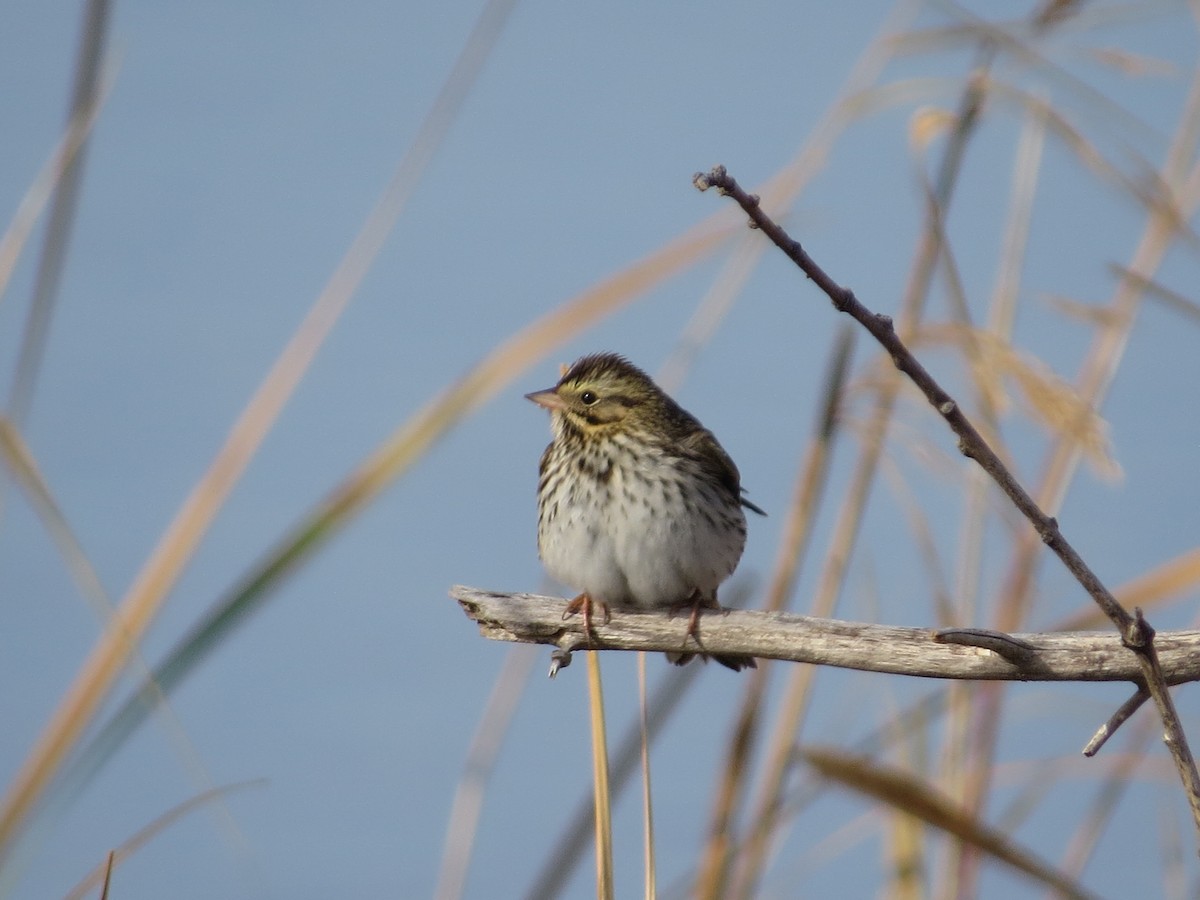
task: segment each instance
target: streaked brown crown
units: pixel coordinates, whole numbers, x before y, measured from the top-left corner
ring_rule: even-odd
[[[635,429],[666,440],[676,440],[700,427],[699,423],[661,390],[645,372],[617,354],[601,353],[582,357],[570,367],[554,388],[528,395],[529,399],[564,417],[566,424],[585,434],[600,434],[616,429]]]

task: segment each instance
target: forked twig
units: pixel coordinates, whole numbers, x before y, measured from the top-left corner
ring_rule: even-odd
[[[849,314],[881,344],[896,365],[921,391],[956,434],[960,451],[981,466],[994,480],[1114,624],[1124,646],[1136,655],[1140,672],[1139,683],[1154,700],[1164,727],[1164,738],[1186,790],[1196,829],[1200,835],[1200,775],[1163,675],[1154,645],[1154,630],[1137,609],[1132,615],[1124,609],[1062,534],[1054,517],[1046,515],[969,421],[953,398],[939,385],[896,334],[889,316],[873,313],[856,298],[853,292],[834,281],[785,230],[762,210],[757,196],[745,192],[721,165],[706,173],[696,173],[693,184],[701,191],[714,187],[737,202],[751,219],[751,226],[762,231],[828,296],[837,310]]]

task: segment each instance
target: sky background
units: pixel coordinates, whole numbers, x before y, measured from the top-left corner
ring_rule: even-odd
[[[110,596],[120,598],[347,248],[417,132],[482,7],[474,4],[168,4],[117,2],[107,42],[114,82],[93,134],[56,315],[24,436]],[[176,824],[117,870],[114,897],[428,897],[434,888],[449,809],[471,737],[510,648],[482,640],[446,593],[455,582],[498,590],[549,590],[536,555],[535,473],[549,423],[521,394],[553,384],[560,364],[592,350],[617,350],[651,372],[660,369],[736,244],[736,240],[566,345],[546,346],[514,383],[452,431],[306,565],[178,690],[171,701],[191,750],[149,722],[46,833],[13,889],[14,897],[58,897],[128,835],[201,789],[182,757],[194,753],[213,784],[266,780]],[[213,526],[142,646],[153,662],[255,561],[402,422],[520,327],[730,205],[691,186],[692,172],[723,162],[744,186],[761,184],[797,155],[892,8],[882,3],[611,4],[586,8],[542,2],[517,3],[464,106],[355,297]],[[799,454],[808,438],[839,317],[780,254],[767,252],[673,394],[717,434],[770,519],[753,521],[737,584],[760,587],[773,564]],[[1114,587],[1196,545],[1199,357],[1195,327],[1162,305],[1145,305],[1104,411],[1122,478],[1109,481],[1084,468],[1058,518],[1078,549]],[[919,106],[953,106],[972,49],[909,54],[887,66],[882,82],[920,78],[898,102],[850,124],[786,221],[818,261],[876,311],[898,309],[922,219],[908,128]],[[1162,2],[1048,38],[1043,47],[1068,74],[1001,63],[998,73],[1065,104],[1126,170],[1162,161],[1195,67],[1197,28],[1185,8]],[[519,896],[591,780],[584,666],[547,681],[548,649],[539,648],[483,810],[467,896]],[[9,782],[100,631],[38,518],[9,479],[0,498],[0,781]],[[1053,293],[1100,305],[1114,289],[1108,263],[1127,263],[1145,218],[1130,199],[1086,173],[1059,143],[1048,143],[1024,276],[1017,343],[1069,380],[1084,357],[1091,332],[1045,302]],[[82,17],[77,5],[12,2],[0,18],[0,218],[9,219],[63,131]],[[660,879],[668,885],[692,864],[707,822],[710,784],[740,692],[734,674],[710,665],[654,752]],[[982,317],[995,279],[1019,116],[996,102],[971,146],[949,224],[972,310]],[[909,539],[903,504],[880,482],[839,615],[915,627],[936,622],[927,577]],[[1121,685],[1014,686],[997,796],[1010,796],[1038,761],[1072,757],[1129,691]],[[869,831],[829,863],[819,850],[832,827],[863,815],[866,803],[832,793],[819,813],[800,817],[763,895],[855,896],[879,883],[881,840]],[[939,686],[852,673],[824,673],[805,739],[849,745],[898,704]],[[1158,749],[1117,816],[1123,857],[1157,859],[1164,818],[1183,823],[1183,803],[1165,755]],[[956,543],[960,486],[923,465],[925,449],[900,435],[890,452],[949,559]],[[1097,777],[1073,761],[1055,795],[1016,833],[1050,859],[1059,859]],[[0,305],[0,387],[7,396],[36,268],[39,230]],[[1054,560],[1044,561],[1030,628],[1047,627],[1087,601]],[[640,823],[632,793],[617,810],[618,896],[640,890]],[[636,710],[634,657],[604,657],[609,713],[622,723]],[[1037,473],[1044,438],[1015,410],[1009,426],[1020,474]],[[1092,889],[1126,897],[1141,881],[1101,855],[1084,877]],[[804,610],[833,524],[834,503],[822,514],[794,606]],[[1110,46],[1168,63],[1136,77],[1098,64],[1092,50]],[[1159,279],[1185,293],[1197,282],[1195,250],[1170,254]],[[900,414],[950,455],[954,442],[907,399]],[[857,442],[847,433],[834,465],[830,497],[845,487]],[[931,366],[955,391],[965,384],[950,353],[929,347]],[[1161,628],[1191,624],[1195,598],[1151,618]],[[959,19],[927,8],[905,27],[933,27]],[[591,860],[584,861],[568,895],[591,896]],[[984,888],[996,897],[1022,883],[990,871]],[[1179,692],[1186,723],[1200,741],[1195,697]],[[652,682],[670,673],[657,656],[647,661]],[[932,314],[946,318],[945,294],[934,287]],[[874,352],[859,337],[856,375]],[[1007,556],[997,551],[984,575],[1001,574]]]

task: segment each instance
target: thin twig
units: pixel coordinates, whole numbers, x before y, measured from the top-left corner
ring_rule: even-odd
[[[1149,698],[1149,694],[1144,689],[1139,687],[1137,691],[1117,709],[1105,724],[1101,726],[1083,750],[1083,754],[1088,757],[1094,756],[1121,725],[1133,715]]]
[[[746,193],[721,165],[706,173],[697,173],[693,182],[700,191],[716,186],[722,194],[733,198],[751,218],[752,226],[762,231],[829,297],[836,309],[851,316],[871,333],[892,358],[897,368],[911,379],[956,434],[960,451],[981,466],[996,482],[1023,515],[1031,522],[1043,542],[1054,552],[1116,627],[1124,646],[1135,653],[1141,675],[1132,679],[1144,685],[1154,700],[1164,727],[1164,740],[1174,760],[1189,801],[1195,827],[1200,836],[1200,775],[1162,673],[1154,643],[1154,631],[1137,610],[1133,616],[1123,608],[1060,532],[1056,519],[1045,514],[968,420],[952,397],[938,384],[895,333],[890,317],[873,313],[848,290],[832,279],[787,232],[762,210],[757,197]]]

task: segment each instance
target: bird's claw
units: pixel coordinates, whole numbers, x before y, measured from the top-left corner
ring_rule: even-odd
[[[607,604],[602,601],[596,600],[584,591],[566,604],[563,616],[564,620],[575,614],[581,614],[582,618],[584,635],[589,647],[591,646],[593,631],[593,609],[598,607],[602,616],[602,624],[608,624],[611,620],[611,613]]]

